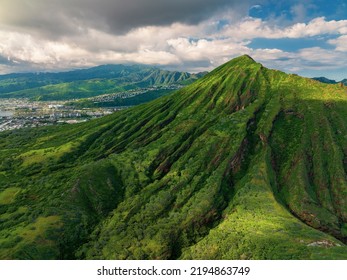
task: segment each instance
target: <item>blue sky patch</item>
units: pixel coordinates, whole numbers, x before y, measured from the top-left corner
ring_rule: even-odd
[[[347,15],[347,4],[346,0],[332,0],[328,1],[324,0],[319,0],[311,1],[313,0],[297,1],[280,1],[270,0],[266,5],[258,4],[252,6],[249,10],[249,16],[266,20],[273,19],[282,19],[283,22],[300,22],[312,20],[313,18],[325,16],[327,20],[337,20],[346,19]]]

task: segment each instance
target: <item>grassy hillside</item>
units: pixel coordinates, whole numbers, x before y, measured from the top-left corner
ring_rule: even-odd
[[[247,56],[242,56],[223,65],[193,84],[173,94],[143,105],[83,124],[24,130],[2,133],[0,139],[0,259],[66,259],[71,258],[94,259],[347,259],[347,177],[347,90],[339,85],[330,85],[265,68]]]
[[[88,69],[57,73],[43,73],[13,74],[0,76],[0,98],[28,98],[36,100],[66,100],[91,97],[109,93],[113,93],[132,89],[143,88],[153,86],[162,86],[172,84],[188,84],[203,76],[203,73],[199,74],[191,74],[184,72],[166,71],[153,67],[137,65],[132,66],[116,65],[105,65]]]

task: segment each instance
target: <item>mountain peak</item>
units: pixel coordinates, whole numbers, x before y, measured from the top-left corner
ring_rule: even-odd
[[[241,58],[245,60],[250,60],[254,62],[256,61],[250,56],[246,54],[243,55],[238,58]]]
[[[239,56],[232,59],[221,66],[222,67],[224,68],[225,67],[229,68],[234,67],[248,67],[252,65],[260,65],[260,64],[256,62],[253,58],[246,54]]]
[[[231,60],[230,62],[239,62],[237,63],[244,62],[253,63],[257,63],[252,57],[246,54],[239,56]]]

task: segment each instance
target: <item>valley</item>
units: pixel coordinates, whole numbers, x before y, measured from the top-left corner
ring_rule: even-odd
[[[151,67],[139,66],[108,65],[88,69],[76,70],[71,72],[53,73],[34,73],[12,74],[0,76],[0,131],[24,128],[84,122],[94,118],[102,117],[111,113],[153,100],[179,89],[195,80],[202,75],[166,71]]]
[[[26,98],[14,99],[0,99],[0,131],[10,130],[31,127],[47,126],[48,125],[69,124],[82,122],[108,115],[114,112],[132,107],[139,104],[144,103],[169,94],[182,87],[174,84],[169,86],[161,87],[144,88],[111,94],[107,94],[92,98],[81,99],[73,100],[68,102],[64,101],[34,101]]]

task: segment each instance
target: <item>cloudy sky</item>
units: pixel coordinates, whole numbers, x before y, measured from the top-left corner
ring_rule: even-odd
[[[296,73],[306,76],[324,76],[338,80],[347,78],[347,0],[304,0],[300,1],[284,0],[241,0],[88,0],[0,0],[0,73],[31,71],[56,71],[88,67],[102,64],[117,63],[132,64],[136,63],[158,65],[167,69],[195,72],[210,70],[234,57],[244,54],[248,54],[268,67]]]

